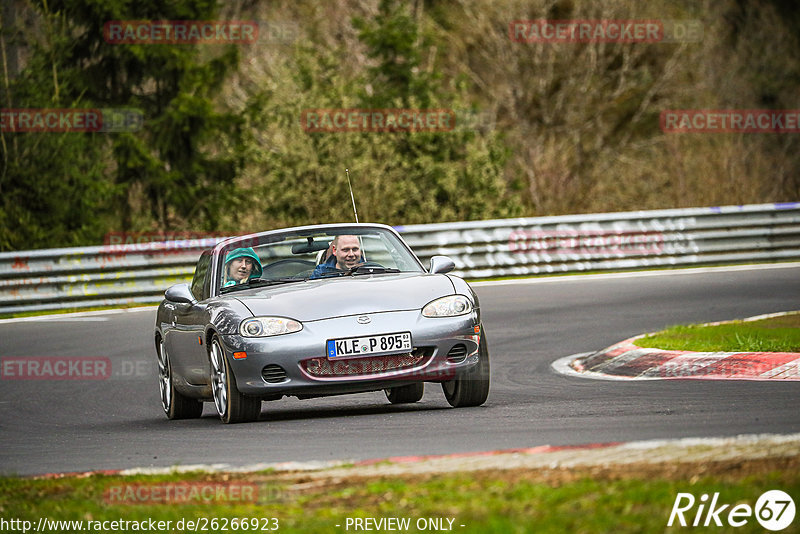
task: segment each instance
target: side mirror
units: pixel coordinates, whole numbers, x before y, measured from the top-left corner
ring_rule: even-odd
[[[429,272],[432,274],[443,274],[452,271],[455,267],[453,260],[446,256],[437,255],[432,257],[431,256]]]
[[[189,284],[183,283],[181,284],[177,284],[170,287],[165,291],[165,298],[171,302],[189,304],[194,304],[196,301],[189,288]]]

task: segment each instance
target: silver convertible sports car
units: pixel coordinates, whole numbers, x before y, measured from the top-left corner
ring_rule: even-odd
[[[200,255],[191,284],[170,286],[158,309],[155,330],[161,400],[168,419],[201,417],[204,402],[213,402],[223,423],[251,421],[260,417],[262,401],[291,396],[305,398],[384,390],[389,403],[413,403],[422,399],[424,382],[441,383],[446,400],[454,407],[475,406],[485,403],[489,390],[489,354],[477,297],[465,280],[447,273],[455,267],[448,257],[434,255],[427,270],[395,230],[388,226],[375,224],[335,224],[289,228],[227,239]]]

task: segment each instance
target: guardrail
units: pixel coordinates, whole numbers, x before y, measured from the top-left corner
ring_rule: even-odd
[[[424,263],[437,254],[450,256],[456,264],[455,273],[467,279],[590,271],[608,271],[658,267],[738,263],[800,259],[800,202],[788,203],[543,217],[401,226],[396,227]],[[163,298],[163,291],[172,284],[188,281],[200,252],[222,238],[157,243],[113,245],[0,253],[0,313],[141,303],[157,303]]]

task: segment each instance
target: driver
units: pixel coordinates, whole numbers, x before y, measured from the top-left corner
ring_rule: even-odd
[[[353,235],[338,235],[333,240],[331,244],[331,254],[326,261],[318,265],[310,277],[311,279],[320,278],[330,274],[348,270],[358,264],[363,262],[360,242],[357,236]]]
[[[259,278],[263,271],[262,266],[258,257],[252,248],[248,247],[246,248],[237,248],[228,253],[225,264],[225,279],[223,287],[227,287],[239,284],[245,283],[252,279]]]

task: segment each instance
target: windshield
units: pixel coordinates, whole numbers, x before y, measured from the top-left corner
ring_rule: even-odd
[[[343,227],[339,228],[323,228],[317,231],[297,231],[245,238],[228,244],[222,251],[223,265],[218,283],[222,293],[249,288],[347,276],[374,275],[403,272],[424,272],[416,259],[402,242],[391,232],[378,228]]]

